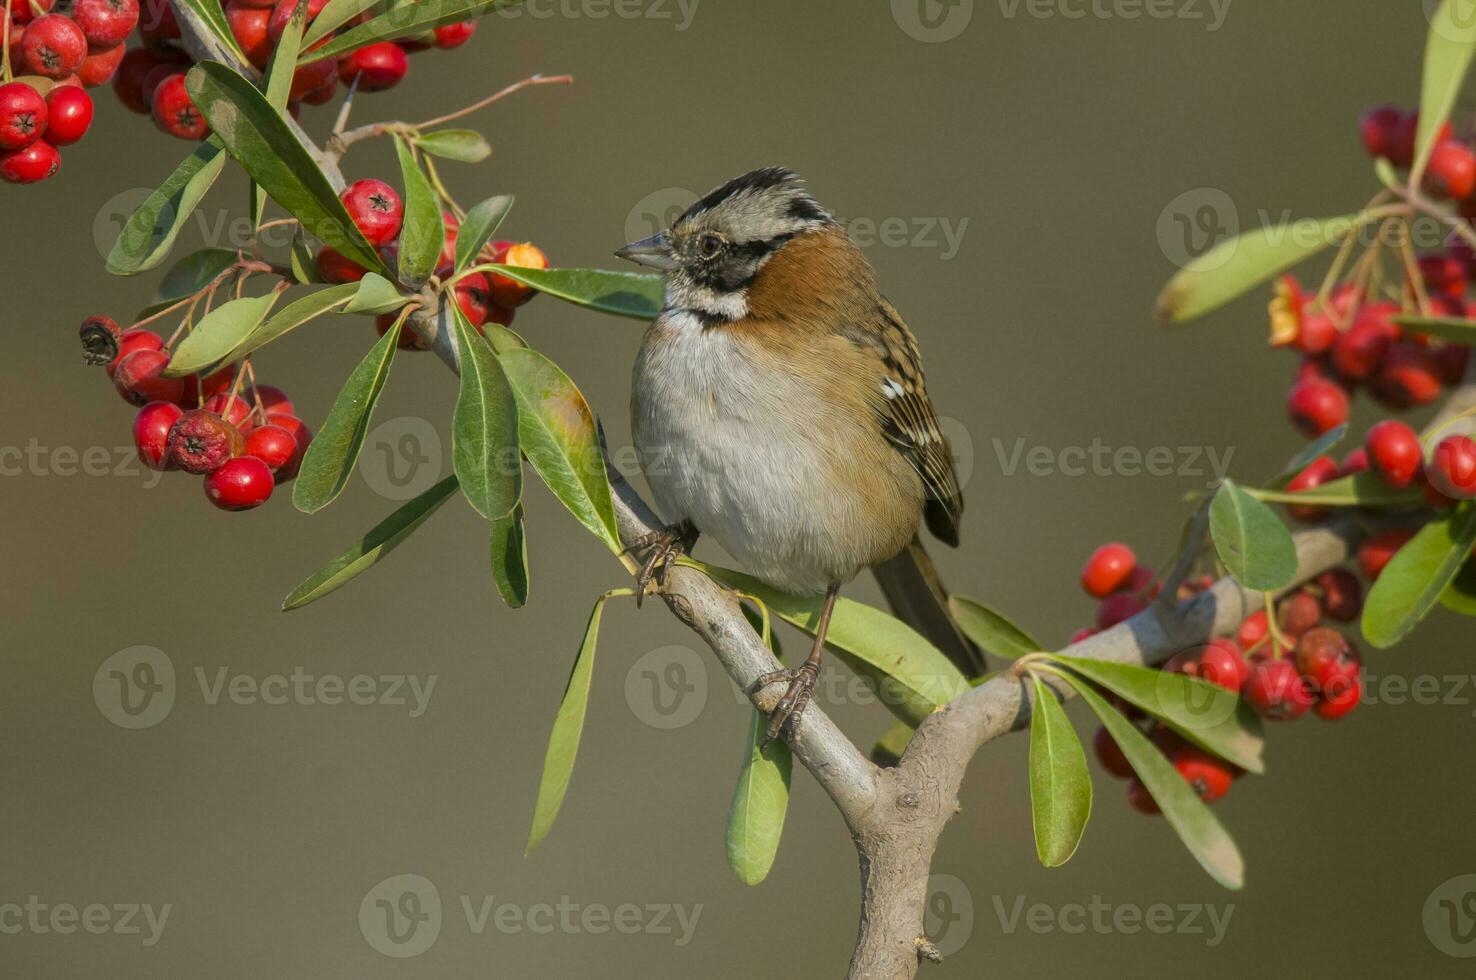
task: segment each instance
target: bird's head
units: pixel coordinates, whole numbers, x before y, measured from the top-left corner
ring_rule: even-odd
[[[708,323],[734,321],[747,315],[747,290],[768,260],[788,242],[805,233],[833,226],[835,220],[808,194],[797,174],[784,168],[770,167],[749,172],[720,186],[692,205],[664,232],[622,247],[615,255],[663,272],[666,278],[666,305],[669,310],[689,312]]]

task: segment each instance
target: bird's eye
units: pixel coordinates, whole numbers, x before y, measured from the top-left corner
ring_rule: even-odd
[[[702,258],[711,259],[717,256],[722,249],[724,242],[720,236],[713,234],[703,235],[700,245]]]

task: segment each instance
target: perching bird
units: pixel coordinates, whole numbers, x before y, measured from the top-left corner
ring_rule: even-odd
[[[785,593],[825,595],[813,649],[799,670],[766,675],[756,687],[787,679],[790,685],[769,719],[768,739],[803,712],[815,684],[832,609],[841,586],[872,565],[895,611],[935,642],[970,677],[982,674],[982,658],[947,615],[946,598],[916,537],[921,519],[938,538],[956,547],[963,504],[949,447],[927,396],[917,342],[895,309],[878,290],[872,268],[840,224],[810,196],[793,171],[770,167],[739,176],[703,197],[660,234],[626,245],[615,254],[665,273],[663,311],[647,331],[634,369],[632,403],[633,436],[658,510],[671,526],[636,545],[647,551],[638,590],[702,533],[711,536],[751,574]]]

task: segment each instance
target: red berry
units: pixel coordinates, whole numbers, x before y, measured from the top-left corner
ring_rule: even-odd
[[[14,25],[23,26],[29,23],[38,15],[29,3],[23,3],[17,0],[11,4],[11,18]],[[40,0],[34,5],[40,8],[41,13],[49,12],[53,8],[55,0]]]
[[[184,412],[176,405],[170,402],[156,401],[144,405],[136,415],[133,425],[133,436],[138,457],[145,465],[154,470],[163,470],[167,468],[168,454],[167,443],[170,429]]]
[[[1131,778],[1134,772],[1118,744],[1104,726],[1099,726],[1093,741],[1094,751],[1104,771],[1115,777],[1125,779]]]
[[[46,140],[54,145],[69,145],[77,142],[86,134],[93,120],[94,108],[92,99],[83,89],[71,86],[54,88],[46,100],[49,117]]]
[[[89,47],[95,51],[113,48],[125,42],[139,21],[140,11],[138,0],[73,0],[71,16],[83,33]]]
[[[487,277],[481,274],[474,274],[458,280],[454,290],[457,304],[472,326],[480,328],[487,322],[490,305]]]
[[[141,0],[140,6],[139,33],[142,39],[147,42],[156,42],[178,39],[182,36],[170,0]]]
[[[1293,477],[1286,485],[1287,492],[1293,493],[1310,490],[1336,479],[1339,475],[1339,467],[1329,456],[1319,456],[1305,468]],[[1325,519],[1328,514],[1328,508],[1309,505],[1291,505],[1287,508],[1290,515],[1297,520],[1310,523]]]
[[[1446,497],[1459,500],[1476,497],[1476,442],[1467,436],[1458,434],[1446,437],[1437,446],[1430,462],[1424,470],[1432,486]]]
[[[1368,471],[1370,467],[1370,463],[1367,451],[1364,447],[1356,447],[1346,454],[1339,467],[1338,476],[1341,478]]]
[[[1371,468],[1382,476],[1391,486],[1403,488],[1411,485],[1420,472],[1424,461],[1424,453],[1419,439],[1413,428],[1402,422],[1394,420],[1384,420],[1374,425],[1368,432],[1365,443]]]
[[[303,457],[312,441],[313,435],[311,429],[297,417],[283,414],[268,414],[266,423],[283,428],[293,436],[296,444],[296,450],[290,462],[278,471],[275,478],[278,485],[282,484],[295,477],[301,465]]]
[[[269,26],[269,35],[273,45],[279,42],[294,11],[297,6],[297,0],[280,0],[271,11]],[[326,4],[328,0],[309,0],[305,24],[311,24]]]
[[[1476,190],[1476,156],[1469,147],[1458,141],[1447,139],[1436,144],[1431,154],[1423,182],[1424,187],[1432,196],[1459,200],[1468,197]]]
[[[0,152],[0,178],[9,183],[24,184],[34,183],[48,179],[58,171],[60,166],[60,155],[56,149],[43,140],[39,140],[20,150]]]
[[[221,392],[207,398],[202,407],[205,410],[220,415],[243,433],[250,431],[253,426],[251,419],[252,405],[240,394],[232,395],[228,392]]]
[[[548,268],[547,258],[539,248],[531,243],[516,243],[500,241],[491,245],[493,262],[526,269],[540,270]],[[515,308],[531,300],[536,293],[533,288],[502,275],[494,273],[489,276],[491,300],[500,306]]]
[[[152,114],[157,126],[164,132],[182,139],[196,141],[204,139],[209,133],[208,124],[191,99],[186,89],[185,76],[181,73],[174,73],[162,80],[154,90],[152,98]]]
[[[1419,112],[1412,111],[1402,114],[1393,136],[1389,150],[1389,160],[1398,167],[1408,168],[1413,165],[1416,148],[1419,118]],[[1440,129],[1436,138],[1438,143],[1452,138],[1452,126],[1447,121]]]
[[[330,74],[320,86],[302,96],[301,102],[311,105],[324,105],[332,101],[337,92],[338,80]]]
[[[228,0],[225,9],[225,16],[232,34],[250,63],[258,68],[266,68],[275,42],[268,36],[268,25],[272,15],[270,10],[251,5],[240,0]]]
[[[51,79],[62,79],[76,72],[81,66],[87,55],[87,41],[82,30],[71,18],[58,14],[48,14],[33,21],[24,30],[20,46],[30,70]]]
[[[288,97],[293,100],[301,100],[326,88],[330,99],[337,84],[334,61],[325,59],[298,67],[294,73]]]
[[[1094,627],[1083,627],[1074,632],[1068,640],[1068,645],[1075,645],[1097,634],[1100,631]]]
[[[1339,335],[1339,331],[1330,317],[1323,312],[1305,313],[1301,319],[1295,343],[1296,348],[1310,354],[1322,354],[1331,348]]]
[[[11,82],[0,86],[0,150],[18,150],[29,146],[42,137],[48,124],[49,114],[47,103],[37,91],[29,85],[22,82]]]
[[[290,463],[296,454],[297,447],[295,437],[284,428],[276,425],[266,424],[254,428],[246,439],[244,455],[252,456],[262,460],[275,472]]]
[[[381,180],[363,179],[352,183],[340,196],[351,218],[370,244],[377,246],[387,245],[399,235],[404,215],[404,206],[399,194],[389,185]]]
[[[1449,252],[1427,254],[1419,257],[1417,262],[1421,277],[1429,290],[1456,298],[1461,298],[1465,294],[1467,269],[1465,260]]]
[[[1137,778],[1133,778],[1128,784],[1127,797],[1129,804],[1135,809],[1145,814],[1154,815],[1161,813],[1160,809],[1145,786]]]
[[[1372,158],[1392,158],[1393,152],[1391,148],[1395,146],[1403,117],[1402,111],[1396,106],[1379,106],[1365,113],[1360,124],[1362,140],[1366,150]]]
[[[294,405],[282,389],[272,385],[259,384],[246,391],[244,398],[253,407],[259,399],[265,414],[279,414],[292,415],[295,411]]]
[[[1340,376],[1351,381],[1365,380],[1374,374],[1392,340],[1391,332],[1384,323],[1374,319],[1365,319],[1357,322],[1337,339],[1332,348],[1332,362]]]
[[[1181,673],[1207,681],[1234,693],[1239,693],[1244,683],[1249,668],[1239,646],[1234,641],[1227,638],[1214,638],[1204,645],[1177,654],[1165,664],[1164,669],[1171,672]]]
[[[93,88],[106,84],[113,79],[126,53],[126,45],[120,44],[108,49],[90,52],[76,76],[84,87]]]
[[[1308,680],[1318,692],[1336,691],[1345,686],[1350,677],[1357,677],[1362,662],[1358,652],[1343,634],[1331,628],[1320,627],[1308,631],[1298,643],[1295,655],[1295,665],[1304,678]]]
[[[1361,678],[1355,673],[1333,689],[1322,693],[1313,710],[1319,718],[1330,721],[1339,720],[1351,712],[1360,702],[1362,691]]]
[[[1082,570],[1080,579],[1083,588],[1088,594],[1098,598],[1104,598],[1123,587],[1136,568],[1136,557],[1130,548],[1124,544],[1114,542],[1103,545],[1094,551]]]
[[[1240,626],[1237,633],[1237,639],[1243,650],[1249,651],[1258,646],[1266,636],[1269,630],[1268,616],[1265,610],[1260,610],[1247,617]]]
[[[1323,593],[1321,604],[1323,612],[1328,618],[1341,622],[1353,622],[1358,618],[1362,610],[1363,599],[1361,585],[1356,577],[1347,569],[1339,568],[1327,571],[1317,578],[1316,583]]]
[[[233,511],[247,510],[259,506],[270,497],[274,484],[272,473],[266,463],[254,456],[241,456],[229,460],[206,477],[204,486],[207,497],[211,502],[222,509]]]
[[[394,87],[406,76],[408,69],[408,59],[403,49],[393,42],[385,41],[368,45],[353,52],[338,62],[338,76],[345,85],[352,83],[357,77],[359,89],[365,91],[383,91]]]
[[[316,268],[322,282],[340,284],[360,281],[367,273],[367,269],[350,260],[331,247],[325,246],[319,252],[316,259]]]
[[[1341,387],[1331,382],[1314,379],[1300,381],[1292,388],[1287,400],[1287,408],[1294,425],[1309,438],[1315,438],[1346,422],[1349,414],[1349,404],[1347,396]]]
[[[113,378],[118,365],[125,356],[140,350],[160,350],[163,346],[163,340],[157,333],[144,329],[131,329],[120,333],[118,340],[118,352],[105,369],[109,378]]]
[[[460,46],[468,41],[475,32],[477,25],[475,21],[466,21],[441,26],[434,29],[435,45],[439,48],[449,50]]]
[[[211,473],[231,459],[242,454],[245,440],[240,430],[215,412],[204,409],[195,409],[182,414],[170,430],[167,443],[168,457],[173,467],[197,475]]]
[[[1298,636],[1317,626],[1321,619],[1322,611],[1319,602],[1307,591],[1298,591],[1282,599],[1278,608],[1278,621],[1283,633]]]
[[[1096,621],[1099,628],[1105,630],[1129,619],[1148,608],[1148,603],[1135,595],[1124,593],[1115,593],[1102,600],[1097,610]]]
[[[1179,748],[1170,755],[1170,761],[1203,802],[1210,803],[1222,798],[1229,790],[1234,778],[1230,764],[1191,745],[1186,745]]]
[[[1286,721],[1295,720],[1307,712],[1313,705],[1313,695],[1307,682],[1290,662],[1284,659],[1259,660],[1251,669],[1243,693],[1244,698],[1258,714],[1270,720]]]
[[[1361,545],[1358,552],[1358,563],[1363,574],[1370,582],[1375,581],[1401,547],[1411,539],[1415,532],[1406,528],[1397,528],[1382,532]]]
[[[1448,343],[1435,350],[1436,360],[1439,366],[1441,379],[1444,384],[1452,386],[1461,383],[1466,373],[1471,350],[1468,345]]]
[[[151,111],[149,101],[144,93],[144,80],[160,63],[159,58],[146,48],[135,48],[125,53],[112,79],[114,93],[125,107],[136,113],[147,114]]]
[[[114,384],[120,395],[131,404],[141,406],[151,401],[179,402],[184,392],[184,383],[182,379],[164,377],[163,372],[168,364],[169,356],[165,351],[143,349],[127,354],[118,363],[113,375]]]
[[[1412,342],[1400,342],[1390,346],[1385,354],[1371,389],[1373,395],[1382,403],[1396,409],[1426,404],[1438,398],[1442,389],[1440,365],[1433,352]]]

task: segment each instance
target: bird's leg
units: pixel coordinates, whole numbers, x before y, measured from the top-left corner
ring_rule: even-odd
[[[695,545],[699,532],[689,521],[685,520],[647,534],[627,547],[621,554],[628,554],[644,551],[648,552],[637,576],[636,604],[639,608],[653,577],[663,584],[668,570],[678,556],[689,551]]]
[[[827,588],[812,648],[804,663],[796,670],[780,670],[762,676],[750,687],[750,693],[782,680],[790,682],[788,688],[771,713],[764,744],[778,737],[786,722],[790,722],[791,732],[810,701],[818,677],[827,631],[840,586],[838,582]]]

